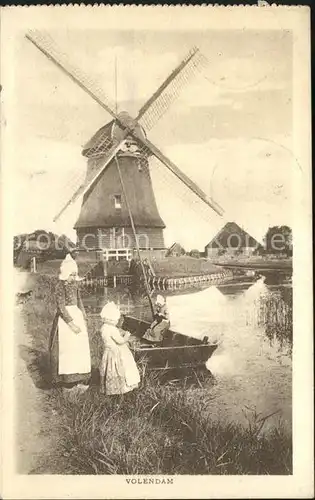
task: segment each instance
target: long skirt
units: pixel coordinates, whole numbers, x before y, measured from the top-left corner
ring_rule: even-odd
[[[138,387],[140,380],[140,375],[136,363],[130,350],[126,344],[122,345],[118,345],[114,347],[105,347],[102,359],[100,370],[101,377],[105,377],[103,378],[105,393],[108,395],[114,395],[127,393]]]
[[[145,333],[142,338],[150,342],[161,342],[163,339],[164,334],[165,334],[170,327],[170,322],[166,320],[163,320],[160,322],[152,328],[150,327]]]
[[[89,339],[86,324],[81,310],[76,306],[68,306],[66,307],[74,322],[81,330],[79,334],[74,333],[66,322],[62,318],[58,313],[54,320],[51,332],[49,349],[50,353],[51,375],[52,383],[56,384],[60,383],[71,384],[82,382],[86,382],[90,379],[91,371],[91,361]]]

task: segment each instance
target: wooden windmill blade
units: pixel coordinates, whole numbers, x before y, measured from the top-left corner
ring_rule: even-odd
[[[24,36],[41,52],[63,72],[94,100],[114,118],[120,120],[114,110],[114,106],[105,95],[101,89],[97,88],[95,84],[93,85],[91,81],[80,69],[69,62],[67,57],[60,51],[52,39],[46,34],[44,34],[36,30],[32,30]]]
[[[114,106],[110,103],[108,99],[100,89],[96,89],[95,85],[91,85],[91,81],[85,76],[81,70],[69,62],[65,55],[60,52],[50,37],[46,34],[34,30],[24,35],[28,40],[64,73],[115,119],[120,122],[118,115],[114,111]],[[54,218],[55,223],[70,205],[74,203],[79,197],[87,192],[97,180],[103,171],[113,158],[129,133],[127,129],[120,143],[115,143],[107,150],[103,165],[88,184],[80,184],[71,197]]]
[[[218,215],[223,216],[224,212],[223,208],[214,200],[206,195],[200,187],[183,172],[158,148],[150,141],[139,137],[138,140],[140,140],[153,154],[163,164],[181,181],[198,197],[205,203],[215,211]]]
[[[206,59],[197,47],[193,47],[181,62],[169,75],[146,103],[141,108],[138,114],[137,119],[144,127],[147,131],[151,129],[169,108],[172,103],[177,99],[181,90],[202,66],[206,64]]]
[[[179,65],[175,68],[153,95],[141,108],[135,120],[128,120],[122,119],[121,115],[117,115],[115,118],[124,130],[121,136],[121,141],[115,145],[106,153],[107,156],[105,161],[89,184],[82,186],[78,192],[78,195],[74,195],[74,202],[78,196],[87,194],[99,178],[121,147],[129,134],[137,139],[141,140],[143,146],[145,146],[142,139],[135,131],[135,126],[141,118],[150,117],[151,125],[155,124],[158,119],[169,107],[173,99],[177,97],[179,89],[186,82],[188,78],[192,76],[194,71],[203,60],[198,48],[193,48],[187,55]],[[100,154],[102,142],[102,133],[94,146],[96,156]],[[150,145],[145,149],[152,152],[153,143],[149,143]],[[159,106],[159,99],[164,99],[164,106]],[[168,101],[164,98],[165,92],[169,95]],[[67,204],[60,213],[61,214],[69,205]],[[153,108],[153,121],[150,116]],[[198,188],[195,184],[195,189],[197,192]],[[74,203],[70,199],[69,204]],[[199,56],[198,62],[195,58]],[[181,173],[183,179],[185,175]],[[204,194],[204,199],[207,197]],[[84,89],[83,85],[80,86]],[[191,181],[191,185],[194,183]]]
[[[150,130],[167,110],[178,96],[181,89],[194,75],[201,65],[205,64],[206,59],[200,52],[198,48],[194,47],[164,81],[152,96],[141,108],[135,120],[130,119],[128,123],[118,113],[117,120],[122,128],[128,132],[123,135],[123,141],[134,129],[135,124],[140,123],[144,126],[146,130]],[[92,137],[83,150],[83,155],[88,149],[90,158],[104,155],[104,151],[107,155],[107,148],[108,136],[101,131],[106,128],[106,126],[101,129]],[[146,153],[150,153],[150,150],[142,145],[142,154],[146,149]],[[103,165],[105,170],[107,165]]]
[[[91,190],[93,186],[98,180],[107,166],[114,158],[117,153],[121,147],[124,141],[122,141],[115,143],[108,153],[105,160],[103,165],[99,169],[92,179],[87,183],[81,184],[71,197],[54,218],[53,221],[56,222],[70,205],[74,203],[80,196],[83,196]],[[125,132],[126,136],[127,136],[128,132]]]
[[[202,55],[197,47],[194,47],[184,59],[172,72],[169,76],[147,102],[140,110],[137,119],[143,121],[146,125],[146,129],[151,128],[156,122],[166,111],[173,100],[178,96],[178,92],[185,82],[193,75],[200,65],[206,64],[206,58]],[[148,139],[137,136],[136,131],[132,131],[132,135],[142,142],[143,146],[157,158],[181,181],[200,199],[215,211],[218,215],[222,216],[224,211],[217,202],[205,194],[201,188],[185,174]]]
[[[41,52],[95,101],[105,110],[125,129],[130,131],[130,127],[126,124],[114,110],[115,106],[104,93],[81,69],[69,62],[68,58],[62,53],[53,40],[47,33],[43,33],[37,30],[32,30],[24,36]],[[109,149],[107,153],[111,153]],[[98,153],[96,150],[96,157]]]
[[[119,113],[115,118],[121,127],[131,133],[139,122],[146,130],[150,130],[157,122],[179,95],[180,89],[193,77],[195,73],[206,60],[197,47],[191,49],[178,66],[174,69],[144,105],[141,107],[135,120],[133,120],[130,116],[128,120]],[[107,153],[107,147],[109,150],[108,137],[106,130],[106,125],[98,130],[85,146],[83,152],[89,151],[89,157],[101,157],[103,152]]]
[[[153,144],[147,138],[144,142],[144,138],[138,135],[135,127],[129,124],[137,124],[139,121],[146,120],[146,126],[151,128],[166,111],[174,100],[178,95],[179,91],[183,86],[195,73],[206,60],[197,47],[194,47],[181,62],[164,81],[152,96],[141,108],[135,120],[130,120],[129,123],[117,116],[117,120],[125,130],[120,145],[121,146],[128,135],[132,135],[136,139],[141,141],[142,149],[152,153],[178,177],[190,189],[209,206],[215,210],[221,216],[223,212],[221,207],[213,200],[212,200],[190,179]],[[96,175],[98,179],[110,162],[106,162]],[[83,194],[87,193],[91,189],[91,185],[84,187]],[[95,177],[91,183],[93,186],[97,179]],[[99,148],[96,146],[96,155]]]

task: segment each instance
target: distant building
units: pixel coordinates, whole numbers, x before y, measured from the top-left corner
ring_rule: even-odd
[[[37,230],[30,234],[23,234],[15,236],[13,243],[14,250],[13,254],[14,260],[14,264],[18,267],[28,269],[34,256],[37,261],[41,261],[55,259],[63,259],[67,253],[72,251],[76,248],[74,244],[67,236],[63,235],[59,236],[51,232],[48,232],[44,230]]]
[[[217,234],[205,247],[205,256],[208,258],[214,258],[225,255],[226,256],[230,256],[240,254],[249,256],[253,254],[253,252],[261,247],[261,244],[234,222],[228,222]]]
[[[173,257],[178,257],[182,255],[185,255],[185,250],[179,243],[175,242],[174,242],[167,252],[166,255],[168,257],[172,256]]]

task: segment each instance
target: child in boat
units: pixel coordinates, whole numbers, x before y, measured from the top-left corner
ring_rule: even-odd
[[[109,302],[103,308],[101,312],[101,316],[103,323],[101,330],[101,334],[104,346],[104,352],[102,358],[100,369],[100,390],[102,394],[111,395],[124,394],[138,387],[140,381],[140,377],[138,369],[132,354],[128,346],[128,341],[131,334],[122,330],[117,326],[120,319],[120,311],[114,302]]]
[[[164,297],[159,294],[156,299],[154,320],[142,338],[144,340],[151,344],[154,344],[162,342],[165,333],[170,327],[170,323],[169,314]]]

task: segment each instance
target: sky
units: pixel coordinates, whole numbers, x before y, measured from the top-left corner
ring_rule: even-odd
[[[192,47],[197,45],[208,62],[182,90],[179,97],[148,134],[149,139],[225,209],[224,218],[219,217],[192,194],[157,160],[151,160],[151,174],[159,211],[166,225],[165,240],[167,246],[177,240],[187,249],[204,247],[227,221],[235,221],[260,241],[270,225],[291,224],[291,185],[293,168],[298,168],[292,154],[292,32],[283,30],[263,31],[238,30],[178,31],[133,31],[59,30],[48,33],[70,62],[79,67],[98,92],[121,111],[126,109],[133,116]],[[55,224],[51,221],[85,173],[86,163],[81,154],[82,147],[99,128],[111,119],[107,113],[31,44],[22,34],[15,44],[14,76],[17,107],[14,132],[18,146],[15,151],[14,172],[16,183],[14,225],[16,233],[42,228],[74,237],[73,226],[80,211],[80,200]]]

